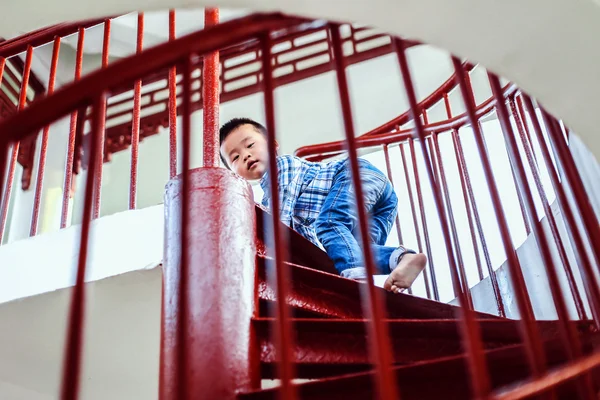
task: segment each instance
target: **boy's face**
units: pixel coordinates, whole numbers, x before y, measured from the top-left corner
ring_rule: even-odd
[[[267,170],[268,166],[268,154],[266,137],[253,126],[249,124],[245,124],[238,127],[229,134],[220,146],[220,150],[228,165],[236,174],[247,180],[256,180],[261,178]]]

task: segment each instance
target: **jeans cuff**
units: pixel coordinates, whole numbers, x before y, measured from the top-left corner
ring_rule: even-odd
[[[366,270],[366,268],[360,267],[357,267],[353,268],[349,268],[344,270],[340,272],[340,276],[344,277],[344,278],[357,280],[358,279],[366,279],[367,275]]]
[[[390,256],[389,260],[389,264],[390,272],[392,272],[396,267],[402,258],[405,254],[417,254],[416,251],[407,248],[401,245],[394,250]]]

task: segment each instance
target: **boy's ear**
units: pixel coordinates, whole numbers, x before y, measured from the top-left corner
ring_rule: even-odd
[[[275,140],[275,146],[276,150],[279,150],[279,142],[278,144],[277,140]]]

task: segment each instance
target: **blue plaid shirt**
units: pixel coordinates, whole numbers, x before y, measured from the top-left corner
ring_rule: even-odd
[[[330,162],[311,162],[289,155],[277,156],[278,182],[280,197],[280,220],[288,226],[316,245],[323,248],[318,240],[313,225],[332,186],[334,177],[339,170],[344,167],[346,160],[342,160]],[[260,179],[260,184],[264,192],[262,203],[264,207],[270,208],[270,197],[268,172]]]

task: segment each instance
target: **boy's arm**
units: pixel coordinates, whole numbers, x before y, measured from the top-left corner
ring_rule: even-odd
[[[301,161],[292,156],[282,156],[277,158],[278,180],[280,199],[280,219],[283,223],[292,228],[293,214],[300,188],[300,184],[299,179],[301,175],[302,167]]]

